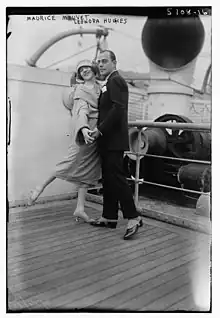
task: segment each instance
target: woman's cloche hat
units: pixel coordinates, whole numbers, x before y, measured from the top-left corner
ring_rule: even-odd
[[[84,66],[94,67],[92,66],[94,66],[92,62],[89,60],[83,60],[79,62],[76,67],[76,71],[78,74],[79,69]]]
[[[77,64],[76,69],[77,79],[79,80],[83,80],[83,79],[80,74],[80,72],[79,72],[81,67],[86,66],[91,67],[91,68],[95,75],[99,74],[98,73],[98,69],[97,65],[95,61],[91,61],[86,59],[81,61]]]

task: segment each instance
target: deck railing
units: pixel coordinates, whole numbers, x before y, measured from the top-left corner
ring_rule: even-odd
[[[170,129],[174,129],[190,131],[211,132],[211,124],[182,123],[158,122],[146,121],[143,120],[139,121],[129,121],[129,127],[135,127],[139,129],[138,136],[137,152],[130,151],[125,153],[130,154],[128,153],[136,155],[136,169],[134,178],[127,178],[135,183],[135,193],[134,191],[135,204],[138,205],[139,197],[139,184],[147,184],[165,188],[176,189],[174,190],[198,194],[207,194],[209,193],[192,190],[190,189],[180,188],[168,185],[157,183],[146,181],[144,179],[140,179],[140,161],[143,156],[148,157],[154,157],[163,159],[167,159],[175,161],[186,162],[192,162],[200,164],[207,164],[211,165],[211,161],[207,161],[197,160],[182,158],[169,157],[150,154],[145,154],[141,153],[141,134],[143,129],[146,128],[152,127]]]

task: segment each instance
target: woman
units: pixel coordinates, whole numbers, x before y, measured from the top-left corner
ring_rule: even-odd
[[[98,99],[100,92],[100,87],[95,78],[98,70],[96,66],[86,59],[77,65],[77,78],[84,83],[82,84],[77,84],[73,90],[69,97],[71,104],[65,105],[68,109],[70,105],[70,110],[72,118],[71,145],[70,143],[67,157],[56,165],[55,172],[40,186],[33,190],[28,201],[28,205],[32,205],[47,186],[57,178],[65,180],[73,183],[77,186],[78,194],[77,206],[73,215],[77,218],[81,218],[86,222],[92,221],[84,211],[85,203],[85,199],[88,187],[96,185],[101,177],[100,161],[97,150],[96,142],[91,143],[92,139],[87,130],[92,130],[96,127],[98,116]]]

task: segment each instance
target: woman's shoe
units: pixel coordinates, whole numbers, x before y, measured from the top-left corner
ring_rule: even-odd
[[[28,199],[28,204],[26,205],[30,206],[33,205],[33,204],[38,198],[42,191],[40,190],[42,189],[37,187],[33,190],[31,190],[30,195]]]
[[[76,211],[73,214],[74,218],[75,216],[75,221],[78,222],[79,222],[79,221],[81,218],[84,222],[89,223],[93,222],[95,220],[91,218],[82,210],[78,211],[80,210]]]

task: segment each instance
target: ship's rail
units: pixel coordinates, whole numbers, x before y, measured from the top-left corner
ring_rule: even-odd
[[[140,184],[147,184],[164,188],[173,189],[179,191],[198,194],[210,195],[206,192],[197,191],[180,187],[180,188],[168,185],[152,182],[147,181],[143,179],[140,179],[140,161],[143,156],[147,157],[151,157],[168,159],[172,161],[188,162],[192,163],[205,164],[211,165],[211,161],[204,161],[182,158],[178,158],[162,156],[150,154],[144,154],[140,152],[141,148],[141,133],[144,128],[148,128],[153,127],[160,128],[175,129],[191,131],[210,132],[211,130],[211,124],[184,123],[180,123],[160,122],[155,122],[140,120],[142,121],[129,121],[129,127],[136,127],[139,129],[138,136],[137,152],[133,151],[126,152],[131,153],[136,156],[136,168],[135,177],[128,179],[134,182],[135,186],[135,191],[134,196],[136,205],[138,205],[139,199],[139,188]]]

